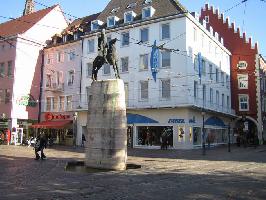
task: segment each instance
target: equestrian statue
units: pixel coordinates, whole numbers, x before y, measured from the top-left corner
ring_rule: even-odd
[[[120,78],[117,61],[116,44],[117,38],[111,39],[108,46],[107,41],[105,33],[105,29],[102,29],[100,37],[98,37],[98,56],[94,59],[93,63],[92,74],[92,80],[96,82],[97,78],[98,71],[104,64],[108,64],[112,65],[115,73],[115,77],[118,79],[120,79]]]

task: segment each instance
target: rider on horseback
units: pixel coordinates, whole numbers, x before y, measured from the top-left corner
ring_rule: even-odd
[[[102,56],[104,59],[107,64],[108,62],[106,57],[107,55],[108,45],[105,33],[105,29],[102,29],[100,37],[98,39],[98,48],[99,56]]]

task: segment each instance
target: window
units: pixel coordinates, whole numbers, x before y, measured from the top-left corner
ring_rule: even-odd
[[[228,95],[227,97],[227,106],[228,110],[230,106],[230,100]]]
[[[225,99],[224,98],[224,94],[222,94],[222,109],[224,107],[224,103]]]
[[[141,81],[140,84],[140,100],[148,100],[148,81]]]
[[[144,19],[152,17],[155,11],[153,7],[152,9],[151,5],[150,7],[143,8],[142,13],[142,19]]]
[[[198,57],[199,56],[195,55],[194,60],[194,70],[197,71],[198,71],[199,67]]]
[[[124,15],[124,22],[127,23],[131,22],[135,19],[133,18],[136,17],[136,13],[132,12],[134,11],[128,11],[130,12],[126,12]]]
[[[10,89],[5,89],[5,102],[6,104],[10,102],[11,92],[10,94]]]
[[[148,66],[149,62],[148,60],[149,56],[148,54],[143,54],[145,55],[140,55],[140,70],[148,70]]]
[[[103,26],[103,22],[99,20],[95,20],[91,22],[91,30],[93,31],[94,30],[98,30],[99,29],[102,24]]]
[[[93,53],[94,53],[95,49],[95,40],[93,39],[89,40],[88,39],[87,48],[87,52],[88,54]]]
[[[68,70],[68,86],[72,86],[74,82],[74,70],[70,70],[69,72]]]
[[[249,109],[249,96],[245,94],[240,94],[239,97],[239,111],[248,111]]]
[[[228,74],[227,76],[226,74],[226,87],[229,88],[230,83],[229,78]]]
[[[46,64],[47,63],[48,64],[52,64],[52,55],[48,53],[47,56]]]
[[[213,68],[212,64],[209,64],[209,74],[210,80],[213,80]]]
[[[206,103],[206,85],[201,86],[203,87],[203,104],[205,107]]]
[[[220,105],[219,98],[219,91],[216,91],[216,104],[219,108]]]
[[[121,45],[124,46],[128,46],[129,44],[129,32],[126,32],[122,33],[121,37],[122,37],[121,41]]]
[[[63,35],[63,43],[67,42],[67,35]]]
[[[0,63],[0,77],[4,77],[5,75],[5,63]]]
[[[126,105],[128,105],[129,95],[129,87],[128,83],[125,82],[124,84],[125,94],[125,99]]]
[[[75,50],[71,50],[69,53],[69,59],[70,61],[75,59]]]
[[[237,75],[238,81],[238,88],[241,89],[248,89],[248,74],[239,74]]]
[[[52,78],[51,74],[46,74],[46,86],[47,88],[51,88],[52,86]]]
[[[4,98],[4,96],[5,94],[3,89],[0,89],[0,104],[4,103],[5,96]]]
[[[63,85],[64,80],[63,79],[63,71],[57,71],[56,74],[56,83],[54,84],[57,84],[59,86]]]
[[[51,101],[51,97],[47,97],[46,100],[46,111],[53,111],[51,110],[52,108]]]
[[[57,107],[57,102],[58,104],[57,99],[56,101],[54,97],[51,97],[51,100],[52,104],[51,102],[52,106],[52,111],[56,111]]]
[[[64,111],[65,107],[65,102],[64,104],[65,98],[64,96],[60,96],[59,99],[59,111]]]
[[[147,28],[142,28],[144,29],[140,29],[140,41],[143,42],[148,42],[149,38],[149,29]]]
[[[169,39],[170,39],[170,24],[169,23],[167,24],[162,24],[161,27],[161,38],[162,40]]]
[[[110,27],[114,26],[115,24],[115,17],[113,16],[109,17],[108,16],[107,22],[107,26]]]
[[[220,82],[219,81],[219,71],[216,67],[216,83]]]
[[[171,55],[169,51],[162,51],[161,54],[162,58],[162,62],[161,67],[164,68],[170,68],[171,62]]]
[[[170,79],[162,79],[161,82],[161,98],[164,99],[170,99],[170,87],[171,89],[170,85],[171,87],[170,83]]]
[[[221,81],[223,87],[224,85],[224,72],[221,72]]]
[[[212,106],[213,102],[213,90],[214,89],[210,88],[210,103]]]
[[[64,54],[62,52],[58,52],[57,55],[57,60],[58,64],[59,62],[63,62],[64,60]]]
[[[206,62],[203,58],[202,61],[202,75],[204,75],[205,77],[206,73]]]
[[[103,74],[106,75],[110,75],[111,71],[110,70],[110,65],[108,64],[104,64],[103,69]]]
[[[198,98],[198,82],[196,81],[194,81],[194,97],[195,99]]]
[[[248,65],[249,64],[245,61],[239,61],[239,63],[237,65],[238,69],[246,69]]]
[[[92,76],[92,72],[93,64],[91,63],[87,63],[86,75],[87,77],[91,77]]]
[[[193,31],[193,37],[195,43],[197,40],[197,30],[194,26]]]
[[[72,96],[67,96],[66,99],[67,100],[66,105],[66,109],[69,110],[67,111],[72,110]]]
[[[78,33],[74,33],[74,40],[77,40],[79,37]]]
[[[121,68],[122,72],[128,72],[128,70],[129,58],[128,57],[125,57],[121,58]]]
[[[13,72],[12,65],[12,61],[8,61],[8,64],[7,75],[9,78],[12,77]]]

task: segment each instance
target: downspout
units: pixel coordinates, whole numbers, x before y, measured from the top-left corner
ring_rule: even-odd
[[[44,66],[44,50],[39,51],[41,52],[41,72],[40,87],[39,102],[39,106],[38,119],[38,123],[40,123],[41,119],[42,105],[41,101],[42,103],[43,84],[43,80]]]

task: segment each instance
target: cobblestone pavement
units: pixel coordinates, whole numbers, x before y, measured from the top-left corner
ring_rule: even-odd
[[[133,149],[128,149],[128,163],[139,164],[143,167],[139,169],[132,169],[121,172],[117,172],[111,171],[107,172],[87,173],[81,172],[65,171],[64,168],[69,161],[82,161],[84,158],[83,148],[60,147],[58,146],[45,150],[48,159],[43,161],[34,161],[34,149],[21,146],[12,146],[0,145],[0,199],[29,200],[63,199],[70,200],[88,199],[115,200],[139,200],[146,199],[159,200],[196,199],[239,199],[266,200],[266,146],[261,146],[255,149],[251,147],[245,148],[232,147],[232,153],[228,153],[226,147],[220,147],[207,150],[206,155],[202,157],[201,150],[155,150]]]

